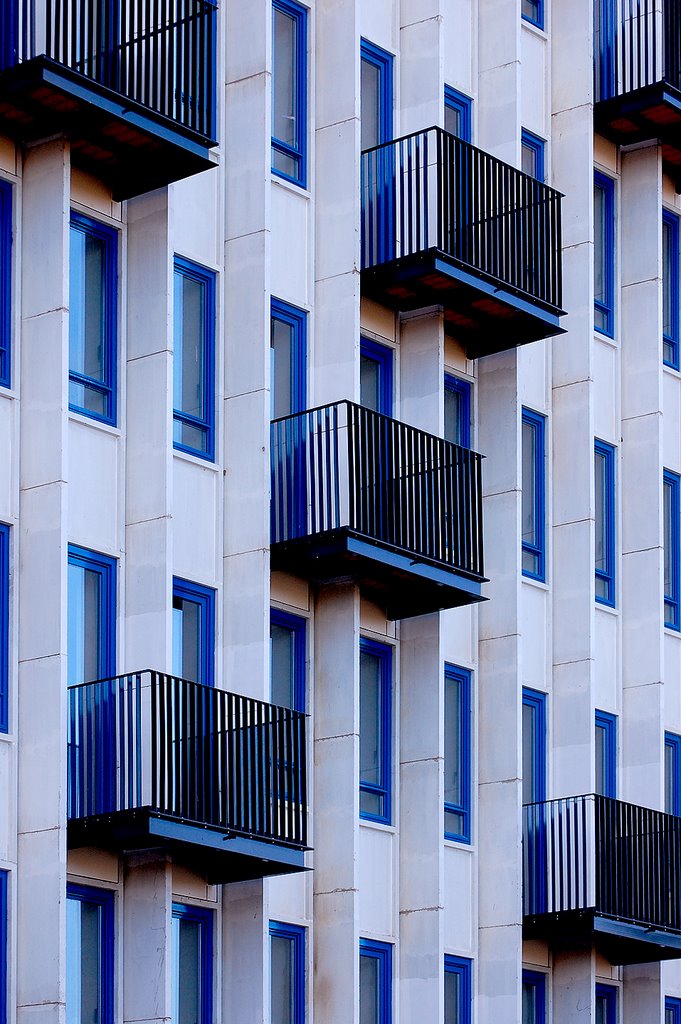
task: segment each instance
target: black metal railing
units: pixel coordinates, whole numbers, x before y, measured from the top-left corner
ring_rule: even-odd
[[[143,671],[70,688],[68,695],[68,818],[82,819],[143,809],[186,822],[228,830],[232,834],[300,847],[307,846],[307,820],[305,715],[295,711],[153,671]]]
[[[0,32],[0,71],[40,56],[46,56],[89,80],[147,108],[210,140],[215,136],[216,8],[214,0],[43,0],[10,0]]]
[[[562,300],[561,247],[561,194],[547,185],[435,126],[368,150],[362,154],[362,270],[434,249],[475,272],[551,307],[560,308]]]
[[[597,0],[594,4],[594,85],[596,102],[612,99],[663,81],[681,91],[681,0]]]
[[[530,917],[591,909],[599,915],[662,929],[681,931],[681,818],[655,810],[596,795],[587,795],[527,805],[523,808],[523,856],[524,868],[523,913]]]
[[[346,528],[381,544],[451,567],[473,577],[483,577],[481,455],[346,400],[271,422],[271,543],[275,544]]]

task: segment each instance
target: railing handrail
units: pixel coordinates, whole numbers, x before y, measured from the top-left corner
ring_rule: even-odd
[[[660,814],[675,819],[679,817],[661,809],[648,806],[614,797],[607,796],[593,792],[558,797],[553,797],[548,799],[523,803],[523,809],[542,805],[555,804],[568,801],[573,801],[596,800],[633,809],[639,809]]]

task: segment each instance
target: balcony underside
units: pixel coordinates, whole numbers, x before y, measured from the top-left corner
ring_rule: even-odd
[[[629,145],[641,143],[653,139],[659,139],[662,146],[663,163],[667,172],[674,178],[677,191],[681,190],[681,92],[662,81],[620,96],[596,103],[594,111],[596,131],[619,145]]]
[[[214,167],[217,159],[210,151],[215,142],[204,138],[151,110],[46,57],[38,57],[5,70],[0,75],[0,131],[20,142],[30,143],[59,134],[67,135],[71,143],[73,161],[108,184],[116,201],[122,201]]]
[[[235,835],[227,830],[214,827],[204,827],[158,814],[148,808],[144,808],[111,814],[68,821],[68,844],[70,848],[93,847],[108,849],[120,853],[146,849],[160,849],[170,853],[174,861],[204,876],[210,884],[220,884],[304,871],[304,850]]]
[[[523,924],[523,938],[546,940],[554,950],[590,949],[593,945],[612,965],[634,964],[681,958],[681,933],[642,924],[637,924],[600,915],[593,910],[586,910],[526,917]]]
[[[275,544],[271,548],[271,567],[319,583],[351,581],[359,584],[364,594],[386,609],[386,616],[392,620],[411,617],[482,601],[481,585],[485,579],[469,577],[453,569],[376,542],[347,529],[342,529]]]

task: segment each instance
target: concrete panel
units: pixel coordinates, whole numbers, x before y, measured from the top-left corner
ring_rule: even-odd
[[[221,552],[218,524],[220,481],[219,469],[211,464],[205,464],[177,455],[173,458],[173,515],[174,573],[179,576],[215,587],[218,576],[219,557]]]
[[[95,427],[78,419],[71,419],[69,423],[69,531],[71,540],[87,548],[116,555],[120,547],[121,523],[120,438],[113,432]]]
[[[444,932],[443,939],[444,947],[447,952],[459,952],[466,956],[474,955],[478,941],[477,922],[477,902],[474,895],[476,883],[475,855],[472,849],[446,842],[444,850]]]
[[[271,284],[272,294],[299,307],[307,307],[310,301],[309,289],[310,231],[311,201],[296,190],[286,187],[273,176],[271,203],[272,226],[271,235],[272,271]]]
[[[358,884],[359,888],[358,915],[360,933],[368,935],[381,935],[392,938],[395,934],[395,924],[396,910],[394,903],[397,892],[397,878],[395,870],[396,849],[398,845],[397,837],[392,830],[362,824],[359,830],[358,845]]]

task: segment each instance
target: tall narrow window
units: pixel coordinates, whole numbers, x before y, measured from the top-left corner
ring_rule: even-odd
[[[665,731],[664,746],[664,788],[665,804],[664,808],[666,812],[681,817],[681,735]]]
[[[392,945],[365,939],[360,939],[360,1024],[391,1024],[392,1018]]]
[[[213,913],[208,909],[173,903],[172,908],[172,983],[171,1024],[212,1024],[213,987],[212,967],[213,957]]]
[[[522,1024],[546,1024],[546,976],[539,972],[528,970],[523,970],[522,975]]]
[[[114,894],[106,890],[68,884],[66,907],[66,1024],[112,1024],[114,1016]]]
[[[173,583],[173,673],[181,678],[213,686],[214,675],[215,590],[175,577]]]
[[[681,629],[681,480],[677,474],[665,470],[663,480],[664,559],[664,623],[666,627],[677,630]]]
[[[271,688],[270,698],[273,704],[291,708],[298,711],[305,711],[305,668],[306,652],[305,648],[306,626],[305,619],[272,608],[270,618]]]
[[[12,259],[12,188],[8,182],[0,180],[0,386],[11,387],[11,344],[12,324],[11,301]]]
[[[391,416],[393,411],[393,374],[392,349],[366,338],[362,338],[360,349],[360,401],[363,406],[377,412]]]
[[[470,959],[450,955],[446,955],[444,965],[444,1024],[471,1024],[472,988],[471,982],[472,964]]]
[[[597,709],[595,715],[595,792],[600,795],[615,798],[617,794],[617,716]]]
[[[602,984],[596,984],[595,991],[595,1005],[594,1024],[617,1024],[617,989],[613,986]]]
[[[545,163],[544,159],[545,149],[545,143],[542,139],[525,129],[523,129],[521,139],[521,168],[523,172],[540,181],[545,181]]]
[[[522,571],[524,575],[541,581],[545,579],[545,417],[528,409],[523,409],[522,416]]]
[[[275,419],[304,411],[306,404],[306,316],[305,312],[273,297],[271,304],[270,358],[271,418]]]
[[[366,819],[387,823],[391,821],[391,747],[392,713],[392,647],[362,637],[360,644],[360,816]]]
[[[69,405],[72,410],[111,424],[116,424],[116,373],[118,297],[118,236],[115,230],[73,211],[70,226],[70,304],[69,327]]]
[[[302,187],[306,187],[307,49],[307,9],[293,0],[273,0],[273,62],[272,97],[272,172]]]
[[[596,439],[594,452],[595,466],[595,596],[597,602],[614,607],[616,602],[615,558],[615,448],[611,445]]]
[[[665,1024],[681,1024],[681,999],[667,996],[665,1000]]]
[[[7,1024],[8,1020],[8,919],[9,914],[8,897],[8,872],[0,869],[0,1024]]]
[[[674,214],[665,210],[663,214],[662,229],[662,241],[663,309],[663,362],[674,369],[679,369],[679,336],[680,328],[679,285],[680,266],[679,251],[679,218]]]
[[[174,447],[212,461],[214,457],[215,439],[214,421],[215,415],[215,273],[176,255],[174,263],[174,348],[173,365],[174,387]]]
[[[363,151],[391,140],[392,136],[393,114],[393,59],[391,55],[366,40],[361,41],[361,147]]]
[[[523,688],[522,695],[522,760],[523,782],[523,804],[545,801],[546,797],[546,694],[527,688]]]
[[[10,539],[10,528],[6,525],[0,523],[0,732],[7,732],[9,727],[9,627],[10,609],[9,605]]]
[[[74,546],[69,546],[68,564],[68,681],[70,685],[113,677],[115,673],[116,647],[116,561],[110,557]]]
[[[304,1024],[305,1018],[305,929],[294,925],[271,921],[269,926],[270,946],[270,1024]]]
[[[471,686],[471,672],[448,664],[445,667],[445,730],[444,753],[445,795],[445,838],[467,842],[471,840]]]
[[[539,28],[544,29],[544,0],[522,0],[521,8],[522,18]]]
[[[594,320],[596,330],[610,337],[614,335],[615,244],[614,181],[599,172],[595,172],[594,181],[594,297],[595,305]]]
[[[445,84],[444,99],[444,127],[447,132],[467,142],[471,142],[472,134],[472,99]]]
[[[470,447],[471,395],[471,387],[470,383],[450,374],[445,374],[444,387],[444,435],[445,439],[466,448]]]

